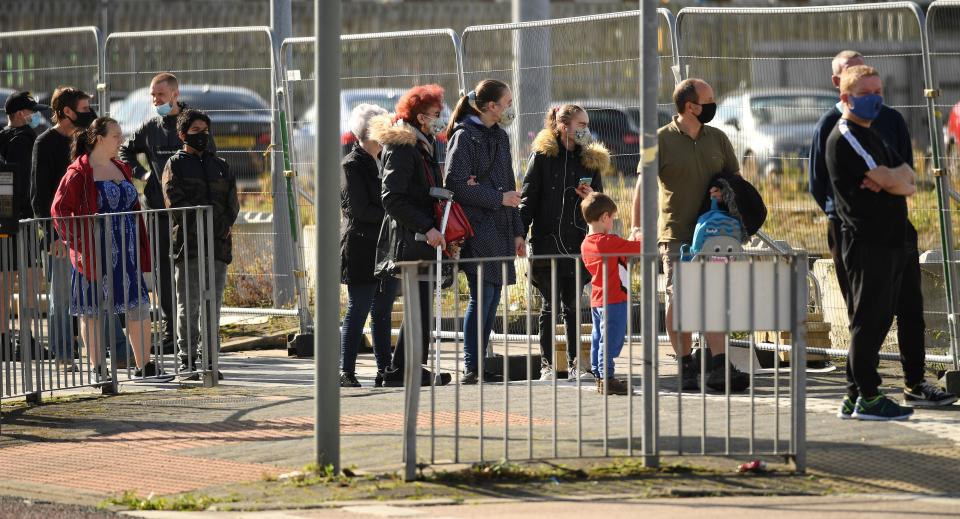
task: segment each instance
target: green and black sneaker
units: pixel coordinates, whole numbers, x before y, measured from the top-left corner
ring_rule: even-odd
[[[908,419],[913,413],[913,409],[901,406],[894,401],[881,394],[871,399],[865,399],[862,395],[858,398],[853,412],[852,417],[859,420],[878,421],[899,421]]]
[[[855,406],[855,402],[849,395],[845,395],[842,402],[837,414],[837,417],[841,419],[852,419]]]

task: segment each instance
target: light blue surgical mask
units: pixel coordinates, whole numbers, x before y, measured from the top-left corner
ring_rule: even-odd
[[[156,112],[156,113],[162,117],[169,115],[173,108],[171,103],[165,103],[154,107]]]
[[[37,128],[42,122],[42,115],[38,112],[33,112],[30,119],[27,122],[30,128]]]

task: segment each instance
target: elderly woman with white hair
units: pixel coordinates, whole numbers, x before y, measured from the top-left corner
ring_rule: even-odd
[[[341,329],[340,387],[361,387],[354,373],[365,320],[370,315],[374,351],[378,369],[378,377],[389,366],[391,358],[391,315],[399,284],[397,278],[389,277],[380,280],[374,276],[374,262],[379,232],[385,213],[381,198],[381,181],[379,159],[381,145],[369,136],[369,124],[372,118],[388,113],[384,108],[370,104],[360,104],[353,109],[348,126],[357,139],[353,149],[342,160],[341,205],[343,221],[340,245],[341,257],[341,283],[347,285],[348,297],[347,309]]]

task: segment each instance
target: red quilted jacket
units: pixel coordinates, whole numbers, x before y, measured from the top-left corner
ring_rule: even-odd
[[[94,215],[98,213],[98,196],[91,167],[87,155],[82,155],[69,166],[56,191],[50,214],[55,218]],[[70,255],[73,265],[89,279],[97,279],[93,228],[93,218],[57,219],[54,224],[57,231],[70,247]],[[142,217],[138,215],[140,265],[143,272],[151,271],[150,252],[145,224]],[[113,163],[119,167],[128,181],[132,178],[130,167],[120,161],[113,158]],[[139,201],[134,204],[133,210],[140,211],[141,207]]]

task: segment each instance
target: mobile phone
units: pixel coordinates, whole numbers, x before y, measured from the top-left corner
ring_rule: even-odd
[[[592,183],[593,178],[591,177],[581,177],[579,180],[579,185],[588,185]]]

